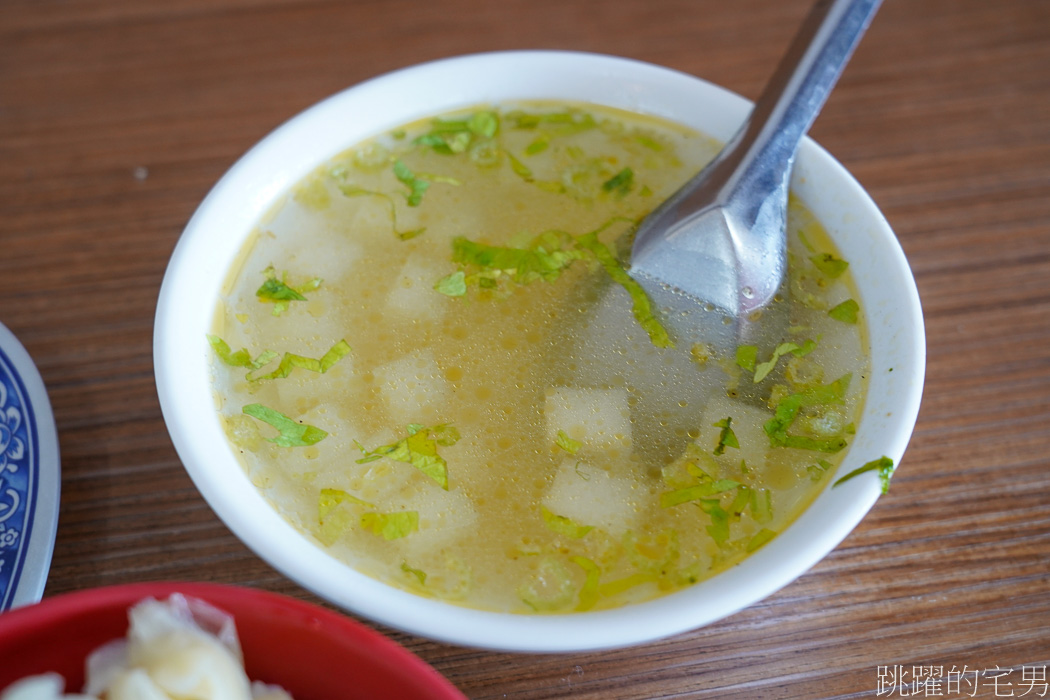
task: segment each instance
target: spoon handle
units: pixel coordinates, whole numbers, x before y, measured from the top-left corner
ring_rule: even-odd
[[[747,120],[720,155],[710,175],[711,181],[723,180],[730,190],[748,189],[760,199],[777,188],[781,183],[762,183],[773,173],[783,174],[786,184],[799,142],[814,121],[878,8],[882,0],[818,0],[802,24]],[[715,170],[725,174],[721,178]]]

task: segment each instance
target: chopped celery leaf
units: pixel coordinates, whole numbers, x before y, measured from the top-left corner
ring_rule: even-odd
[[[515,174],[527,182],[533,182],[533,174],[531,170],[518,159],[512,155],[508,153],[508,159]]]
[[[573,261],[583,258],[581,251],[564,248],[565,241],[552,231],[536,237],[527,248],[517,248],[494,246],[478,243],[462,237],[453,238],[453,262],[476,266],[490,279],[494,276],[507,275],[519,284],[527,284],[536,280],[554,281]]]
[[[541,126],[557,135],[567,135],[595,128],[598,124],[594,117],[588,113],[571,109],[562,112],[546,113],[529,113],[518,111],[512,112],[506,115],[513,129],[534,129]]]
[[[832,278],[836,278],[842,275],[849,266],[849,263],[836,257],[835,255],[828,253],[812,255],[810,259],[819,270],[828,277]]]
[[[448,490],[447,462],[437,453],[437,446],[453,446],[459,439],[459,432],[453,427],[446,424],[428,428],[415,423],[408,427],[409,436],[395,443],[368,450],[357,442],[358,447],[365,456],[356,462],[360,464],[370,462],[384,457],[410,464],[440,485],[443,489]]]
[[[405,194],[407,202],[410,207],[418,207],[421,203],[424,194],[430,186],[430,181],[416,176],[401,160],[396,160],[393,166],[394,173],[398,180],[409,187],[409,192]]]
[[[473,114],[468,121],[468,127],[473,134],[486,138],[491,138],[495,136],[499,127],[499,117],[494,111],[480,111]]]
[[[349,197],[367,196],[380,198],[386,203],[389,217],[393,231],[401,240],[409,240],[425,233],[425,228],[420,228],[403,231],[399,229],[397,221],[397,209],[393,199],[388,195],[384,193],[365,189],[347,181],[347,172],[341,168],[334,168],[329,175],[335,180],[338,188],[344,196]]]
[[[593,561],[581,556],[571,556],[570,561],[581,567],[584,571],[586,576],[585,581],[580,590],[578,596],[578,603],[575,610],[581,612],[591,609],[596,604],[599,593],[600,569]]]
[[[849,299],[837,305],[828,311],[828,315],[834,319],[845,323],[854,324],[858,322],[859,305],[854,299]]]
[[[562,430],[558,430],[555,442],[556,445],[570,454],[576,454],[583,445],[583,443],[571,438]]]
[[[263,375],[252,377],[249,371],[248,380],[254,382],[288,377],[294,368],[299,368],[317,373],[324,374],[341,359],[351,352],[351,348],[345,340],[341,340],[336,343],[319,359],[310,358],[300,355],[286,352],[275,370]]]
[[[711,522],[705,529],[719,547],[723,547],[727,544],[730,535],[729,522],[729,514],[721,505],[719,499],[702,499],[697,502],[702,511],[710,516]]]
[[[753,381],[757,383],[761,382],[774,368],[781,357],[792,352],[796,354],[802,352],[803,348],[792,342],[787,342],[779,345],[775,349],[771,358],[767,361],[756,365]]]
[[[740,517],[750,502],[753,489],[744,485],[739,485],[735,496],[729,507],[729,512],[732,517]]]
[[[398,511],[400,512],[388,513],[368,512],[363,514],[360,519],[361,526],[365,529],[388,540],[400,539],[418,530],[419,515],[417,511]]]
[[[815,464],[809,465],[806,468],[812,481],[820,481],[828,470],[832,465],[824,459],[818,459]]]
[[[318,540],[327,546],[332,546],[347,532],[355,527],[358,518],[350,509],[335,509],[325,515],[324,519],[320,519],[315,534]]]
[[[261,299],[269,301],[305,301],[306,297],[299,292],[282,281],[272,277],[266,280],[257,291],[257,296]]]
[[[525,149],[525,155],[536,155],[546,150],[550,144],[550,140],[548,136],[544,134],[541,134],[528,145]]]
[[[667,332],[656,317],[652,307],[652,303],[645,291],[627,272],[609,248],[597,238],[597,231],[582,235],[577,239],[582,247],[591,251],[610,277],[627,291],[632,300],[632,313],[638,322],[647,333],[653,345],[657,347],[673,348],[674,344]]]
[[[250,358],[249,352],[244,348],[233,353],[227,343],[217,336],[208,334],[207,339],[212,348],[224,363],[230,366],[247,368],[251,370],[257,369],[267,364],[277,357],[278,353],[267,350],[259,354],[254,360]]]
[[[465,273],[461,270],[440,279],[434,286],[435,290],[447,296],[454,297],[463,296],[466,294],[467,286],[465,280]]]
[[[358,498],[341,489],[327,488],[321,489],[318,501],[318,520],[323,522],[329,513],[340,504],[345,502],[366,507],[374,508],[373,504]]]
[[[320,278],[314,278],[301,285],[294,287],[287,284],[287,272],[282,274],[281,279],[277,279],[275,268],[271,266],[262,272],[267,278],[256,292],[257,298],[262,302],[274,304],[273,315],[278,316],[286,310],[290,301],[306,301],[305,292],[313,291],[319,287],[322,281]]]
[[[833,486],[837,486],[844,482],[849,480],[858,475],[870,471],[877,471],[880,479],[882,493],[885,494],[889,491],[890,480],[895,470],[895,466],[893,460],[885,456],[875,460],[871,461],[856,469],[836,481]]]
[[[774,417],[765,423],[764,429],[770,439],[771,446],[775,447],[779,446],[813,450],[832,453],[840,451],[847,445],[843,436],[815,438],[805,436],[789,435],[788,430],[795,422],[803,407],[842,404],[851,379],[850,373],[827,385],[814,387],[802,393],[791,394],[778,402],[774,411]]]
[[[714,450],[715,455],[722,455],[725,451],[725,447],[731,447],[739,449],[740,446],[736,435],[731,426],[732,418],[728,417],[713,424],[713,427],[717,427],[721,428],[717,444]]]
[[[413,576],[417,580],[420,585],[425,585],[427,574],[423,571],[417,568],[411,567],[408,563],[403,561],[400,566],[400,569],[407,574]]]
[[[553,513],[545,507],[541,505],[541,513],[545,524],[548,529],[558,534],[577,539],[582,538],[588,534],[595,527],[579,525],[570,518]]]
[[[644,134],[637,134],[633,137],[635,141],[644,147],[655,152],[660,152],[666,149],[665,148],[664,144],[655,139]]]
[[[735,361],[738,366],[749,371],[754,371],[757,361],[758,347],[753,345],[743,345],[737,347]]]
[[[731,479],[720,479],[716,481],[711,481],[667,492],[661,494],[660,503],[661,507],[668,508],[685,503],[707,498],[743,486],[738,482]]]
[[[615,194],[622,197],[629,193],[633,186],[634,182],[634,172],[629,168],[624,168],[602,184],[602,190],[608,193]]]
[[[599,592],[602,597],[612,597],[623,593],[640,585],[652,582],[656,582],[658,578],[656,574],[645,572],[636,572],[623,578],[608,582],[599,586]]]
[[[416,138],[414,143],[431,148],[436,152],[446,155],[451,155],[466,152],[476,141],[492,139],[499,130],[499,116],[493,111],[480,111],[465,118],[457,119],[437,119],[432,122],[430,131]]]
[[[790,351],[797,357],[804,357],[813,351],[817,346],[817,341],[812,339],[807,339],[800,348]]]
[[[769,522],[772,518],[773,513],[772,496],[772,491],[764,488],[750,489],[750,503],[749,503],[753,518],[760,523]]]
[[[245,405],[242,409],[243,413],[269,424],[279,431],[279,436],[266,439],[271,442],[282,447],[307,446],[315,444],[327,437],[328,433],[322,429],[306,424],[298,422],[275,410],[258,403]]]
[[[493,288],[500,277],[507,276],[518,284],[526,284],[539,279],[550,282],[556,280],[564,270],[575,261],[592,255],[612,279],[625,288],[632,300],[632,313],[656,347],[674,347],[673,342],[654,314],[651,302],[644,290],[627,272],[610,249],[598,239],[598,234],[614,223],[628,220],[617,217],[592,232],[578,236],[559,231],[547,231],[537,236],[525,247],[492,246],[460,237],[453,238],[453,262],[480,268],[477,273],[464,274],[464,285],[476,284],[481,288]],[[451,286],[454,281],[447,277],[437,284]]]

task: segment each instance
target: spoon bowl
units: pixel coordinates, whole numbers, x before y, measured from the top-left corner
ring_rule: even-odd
[[[740,345],[754,345],[767,356],[788,327],[786,274],[787,268],[786,226],[789,178],[799,143],[812,124],[882,0],[819,0],[801,25],[793,41],[746,121],[712,162],[643,220],[636,231],[631,254],[631,273],[637,281],[661,299],[678,333],[727,340],[721,325],[731,325],[734,331],[728,339]],[[706,304],[718,307],[724,314],[699,318],[693,307]],[[687,318],[700,327],[687,328],[682,321]],[[673,290],[672,294],[658,292],[657,286]]]

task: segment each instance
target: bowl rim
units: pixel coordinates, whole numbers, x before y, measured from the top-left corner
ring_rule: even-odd
[[[784,532],[738,565],[696,585],[654,600],[610,610],[562,615],[525,615],[477,610],[429,599],[386,585],[337,562],[275,514],[250,483],[237,462],[219,428],[213,400],[185,377],[207,377],[207,346],[199,308],[213,309],[220,284],[207,276],[218,260],[232,260],[251,227],[279,196],[320,163],[369,136],[427,116],[484,103],[547,98],[606,104],[698,125],[717,138],[727,139],[748,113],[751,103],[730,91],[684,73],[630,59],[591,53],[556,51],[508,51],[446,58],[395,71],[350,87],[301,112],[260,141],[229,169],[205,198],[180,237],[164,277],[157,306],[154,341],[156,381],[163,415],[181,461],[209,505],[245,544],[287,576],[332,603],[395,628],[446,642],[495,650],[537,652],[585,651],[632,645],[680,633],[714,622],[774,593],[812,567],[848,535],[875,503],[881,491],[875,474],[867,474],[821,494]],[[837,212],[835,222],[819,217],[840,248],[835,231],[863,226],[866,236],[843,255],[874,256],[884,266],[878,279],[863,287],[865,312],[884,321],[891,333],[871,334],[873,366],[868,395],[887,397],[886,405],[866,407],[856,438],[835,477],[857,466],[858,444],[899,464],[917,418],[925,370],[925,340],[920,301],[912,274],[896,237],[874,202],[846,169],[808,137],[801,143],[791,185],[816,214],[823,206]],[[842,200],[837,211],[822,191],[830,186]],[[875,358],[876,346],[889,344],[886,357]],[[710,108],[702,115],[694,115],[698,99]],[[240,235],[219,235],[232,226]],[[356,117],[352,127],[346,126],[346,114]],[[214,290],[211,305],[202,290]]]

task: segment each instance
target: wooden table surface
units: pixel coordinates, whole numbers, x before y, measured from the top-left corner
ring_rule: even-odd
[[[921,695],[1050,697],[1045,684],[1050,655],[1050,0],[887,0],[811,133],[870,190],[895,229],[913,268],[925,309],[929,368],[917,431],[889,491],[852,535],[814,569],[774,596],[707,628],[632,649],[573,655],[516,655],[456,647],[384,630],[444,673],[470,698],[875,697],[879,668],[926,666],[1010,673]],[[673,67],[755,97],[808,6],[810,0],[433,0],[164,0],[0,0],[0,318],[23,342],[40,368],[54,407],[62,454],[62,498],[58,533],[46,596],[109,584],[163,579],[216,581],[254,586],[311,600],[311,596],[248,551],[211,512],[185,473],[167,436],[155,391],[151,350],[153,315],[162,273],[180,231],[208,189],[247,148],[287,118],[331,93],[380,73],[430,59],[486,50],[547,47],[613,53]]]

